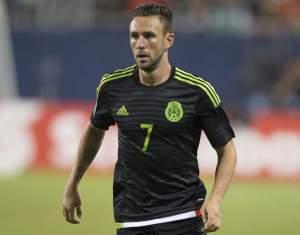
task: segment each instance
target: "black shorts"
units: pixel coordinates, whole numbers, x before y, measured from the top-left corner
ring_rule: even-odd
[[[139,227],[131,228],[122,228],[117,230],[117,235],[206,235],[203,231],[204,226],[203,222],[202,217],[195,217],[193,218],[165,223],[148,226]]]

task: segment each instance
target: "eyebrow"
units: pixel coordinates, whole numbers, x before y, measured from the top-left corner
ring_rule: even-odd
[[[140,33],[137,31],[132,31],[131,30],[130,35],[142,34],[143,35],[149,34],[147,35],[156,35],[156,33],[155,32],[150,30],[151,31],[144,31]]]

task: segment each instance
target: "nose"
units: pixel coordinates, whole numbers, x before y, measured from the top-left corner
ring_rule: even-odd
[[[139,38],[137,42],[137,48],[140,49],[144,49],[145,47],[145,38],[143,37],[139,37]]]

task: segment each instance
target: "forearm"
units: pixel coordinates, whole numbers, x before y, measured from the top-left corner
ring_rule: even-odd
[[[236,162],[236,153],[234,143],[231,139],[224,147],[217,149],[216,149],[218,156],[218,163],[215,174],[215,178],[210,197],[211,200],[215,200],[221,203],[228,188],[232,180],[234,173]]]
[[[76,187],[79,183],[82,177],[92,162],[96,155],[101,145],[103,137],[104,137],[104,131],[94,128],[91,123],[87,123],[89,124],[86,126],[84,131],[80,140],[79,146],[77,154],[76,161],[72,169],[68,182],[70,186]]]

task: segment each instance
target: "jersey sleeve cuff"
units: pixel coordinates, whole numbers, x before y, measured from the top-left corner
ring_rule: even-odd
[[[231,139],[235,137],[235,135],[233,129],[229,127],[225,127],[227,128],[223,128],[217,132],[214,139],[209,139],[210,142],[213,148],[216,148],[221,147],[227,144]]]
[[[105,123],[100,123],[96,122],[93,118],[93,116],[91,116],[90,121],[94,127],[96,127],[98,129],[104,130],[108,130],[110,125],[104,124]]]

